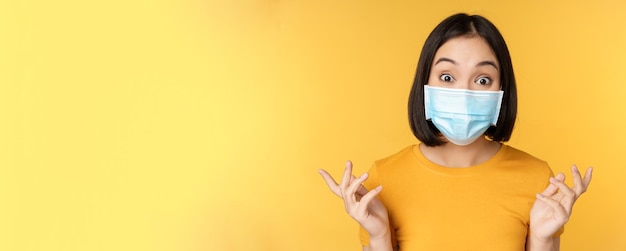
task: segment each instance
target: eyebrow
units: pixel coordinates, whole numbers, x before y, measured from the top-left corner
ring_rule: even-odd
[[[483,61],[479,62],[476,66],[484,66],[489,65],[493,66],[496,70],[499,70],[495,62],[487,60],[488,61]],[[435,62],[435,66],[436,65],[442,62],[448,62],[454,64],[452,65],[457,65],[457,62],[449,58],[443,57],[441,58],[440,58]]]

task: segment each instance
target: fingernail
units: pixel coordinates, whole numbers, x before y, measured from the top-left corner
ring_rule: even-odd
[[[556,178],[552,177],[550,177],[550,182],[553,183],[557,183],[558,181]]]
[[[351,161],[349,160],[347,160],[345,164],[346,168],[347,168],[351,165]]]
[[[540,194],[536,194],[536,198],[540,199],[544,198],[544,196]]]
[[[374,189],[378,191],[382,190],[382,185],[379,185],[379,186]]]
[[[366,173],[362,174],[359,178],[360,179],[366,178],[368,175],[368,173]]]

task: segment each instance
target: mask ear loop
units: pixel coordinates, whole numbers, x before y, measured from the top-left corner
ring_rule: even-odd
[[[501,111],[501,107],[504,96],[504,91],[502,90],[500,90],[498,96],[498,101],[496,110],[497,110],[496,116],[494,117],[494,121],[492,121],[492,125],[495,126],[497,126],[497,123],[500,116]]]
[[[498,103],[498,112],[495,119],[494,123],[492,125],[495,127],[497,127],[497,123],[500,116],[501,110],[501,105],[502,101],[504,98],[504,92],[503,87],[504,85],[501,81],[500,86],[500,90],[502,93],[502,97],[501,97],[499,102]],[[502,77],[501,78],[502,80]]]
[[[427,109],[430,105],[429,88],[431,88],[426,85],[424,85],[423,92],[424,96],[424,100],[425,116],[426,120],[429,120],[430,118],[429,109]]]

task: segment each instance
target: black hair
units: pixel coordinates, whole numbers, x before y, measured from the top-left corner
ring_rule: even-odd
[[[447,142],[433,123],[425,118],[424,91],[424,85],[428,84],[429,77],[435,54],[442,45],[449,40],[456,37],[477,35],[483,38],[493,51],[499,63],[501,89],[504,93],[500,112],[496,126],[491,126],[484,134],[493,141],[504,142],[509,141],[515,123],[517,111],[517,97],[516,84],[510,55],[505,40],[494,24],[482,16],[460,13],[448,17],[435,27],[426,40],[421,52],[412,88],[409,96],[408,109],[410,126],[413,133],[421,142],[428,146],[438,146]]]

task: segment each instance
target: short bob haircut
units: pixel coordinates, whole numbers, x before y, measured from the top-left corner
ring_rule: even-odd
[[[510,139],[516,118],[517,108],[517,97],[516,84],[510,55],[506,44],[500,32],[492,23],[482,16],[460,13],[451,16],[442,21],[430,34],[424,43],[417,66],[416,73],[409,98],[408,107],[410,127],[414,135],[423,143],[428,146],[439,146],[447,142],[431,121],[425,119],[424,87],[428,82],[432,64],[437,50],[450,39],[462,36],[480,36],[486,41],[493,51],[499,63],[501,89],[504,93],[499,116],[496,126],[491,126],[484,134],[491,140],[504,143]]]

